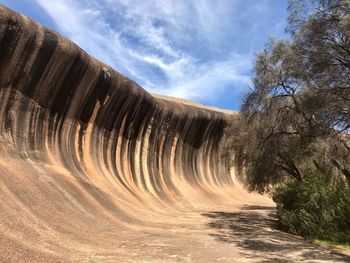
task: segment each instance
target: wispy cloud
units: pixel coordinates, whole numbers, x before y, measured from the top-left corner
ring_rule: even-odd
[[[213,98],[227,94],[231,96],[240,96],[242,92],[250,83],[251,70],[255,51],[262,48],[270,33],[278,36],[282,32],[284,25],[276,10],[285,6],[276,7],[272,4],[273,0],[248,1],[222,0],[217,1],[203,0],[190,1],[180,0],[146,1],[130,0],[78,0],[74,1],[64,0],[35,0],[47,13],[56,24],[57,30],[75,42],[91,54],[137,82],[149,91],[174,96],[208,102]]]

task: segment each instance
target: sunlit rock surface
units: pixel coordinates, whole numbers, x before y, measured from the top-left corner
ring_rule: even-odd
[[[200,214],[213,211],[225,211],[245,205],[256,204],[271,204],[270,199],[254,194],[249,194],[239,185],[232,167],[223,152],[226,142],[225,129],[230,113],[179,100],[158,96],[154,97],[133,82],[111,68],[91,57],[71,42],[25,17],[0,6],[0,262],[62,262],[66,261],[89,262],[209,262],[221,261],[230,263],[237,250],[230,249],[231,245],[216,242],[207,226],[209,218]]]

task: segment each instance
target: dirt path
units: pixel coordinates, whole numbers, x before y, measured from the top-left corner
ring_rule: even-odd
[[[184,216],[185,220],[183,228],[174,231],[140,232],[138,237],[134,239],[132,244],[125,244],[127,255],[123,256],[117,256],[95,255],[85,262],[147,262],[151,263],[160,262],[209,262],[238,262],[350,262],[350,257],[323,248],[307,242],[300,238],[276,229],[276,221],[273,208],[265,206],[243,206],[242,208],[229,212],[214,211],[200,214],[190,213]]]
[[[275,211],[273,208],[261,206],[246,206],[239,210],[230,212],[211,212],[203,215],[211,219],[208,225],[212,232],[210,235],[215,239],[217,243],[224,243],[232,246],[232,249],[236,251],[238,256],[233,262],[350,262],[350,257],[333,252],[316,245],[307,242],[300,238],[281,231],[277,229],[277,221],[275,218]]]

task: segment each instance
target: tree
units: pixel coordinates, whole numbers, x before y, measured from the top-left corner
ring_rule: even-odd
[[[350,0],[308,0],[294,0],[289,3],[289,20],[288,31],[291,35],[291,41],[279,40],[272,40],[264,51],[257,54],[255,69],[254,87],[246,96],[241,107],[242,120],[246,130],[241,136],[245,138],[247,142],[244,148],[236,149],[236,155],[245,160],[239,163],[245,167],[246,178],[252,189],[262,191],[267,190],[269,185],[283,180],[286,175],[298,181],[303,180],[304,174],[308,171],[313,170],[334,175],[344,175],[350,182],[350,148],[349,144],[350,120]]]
[[[326,121],[332,122],[333,126],[340,130],[349,132],[350,128],[350,21],[350,0],[331,0],[307,1],[295,0],[290,2],[289,8],[290,12],[288,30],[291,34],[293,38],[293,44],[295,52],[298,57],[305,74],[304,79],[307,83],[308,88],[313,90],[315,95],[325,97],[330,104],[327,108],[327,112],[322,112],[321,116],[326,117]]]

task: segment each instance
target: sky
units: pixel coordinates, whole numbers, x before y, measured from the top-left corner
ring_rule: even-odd
[[[90,54],[136,82],[149,92],[193,100],[206,105],[227,109],[238,110],[243,96],[252,86],[252,80],[255,54],[264,48],[269,39],[286,37],[285,31],[287,12],[287,0],[0,0],[0,3],[31,18],[47,27],[56,31],[77,44]]]

